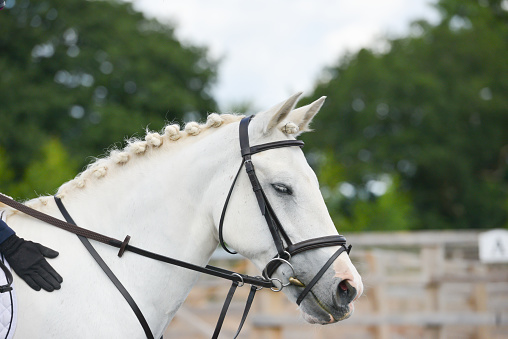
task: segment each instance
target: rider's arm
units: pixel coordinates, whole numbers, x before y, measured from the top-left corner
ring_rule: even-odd
[[[0,253],[2,253],[13,270],[33,289],[39,291],[41,288],[50,292],[61,287],[62,278],[47,262],[45,258],[54,258],[58,256],[58,252],[34,242],[28,241],[18,237],[15,233],[5,222],[0,219]]]
[[[0,219],[0,244],[1,244],[11,236],[15,234],[15,233],[4,221]]]

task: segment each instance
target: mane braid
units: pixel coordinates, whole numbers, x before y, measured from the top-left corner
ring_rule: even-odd
[[[97,158],[93,163],[89,164],[85,170],[79,174],[73,179],[65,183],[58,189],[57,196],[61,198],[68,192],[73,189],[83,189],[89,181],[95,180],[99,180],[107,176],[108,170],[116,167],[123,166],[133,159],[143,155],[149,151],[156,150],[165,143],[173,143],[183,138],[197,136],[203,131],[213,128],[217,128],[223,125],[239,121],[245,116],[242,115],[213,113],[208,115],[206,123],[202,124],[195,122],[188,122],[185,126],[183,132],[178,124],[169,124],[164,127],[162,135],[156,132],[146,130],[146,134],[143,140],[132,138],[126,140],[127,144],[122,150],[114,148],[110,150],[109,155],[103,158]]]

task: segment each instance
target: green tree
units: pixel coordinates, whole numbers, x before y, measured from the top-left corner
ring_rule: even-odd
[[[507,223],[508,179],[508,70],[508,14],[505,2],[495,0],[472,2],[441,0],[437,5],[443,19],[435,26],[423,21],[413,23],[410,36],[389,41],[390,50],[382,53],[364,49],[354,54],[345,56],[337,65],[328,70],[329,79],[318,84],[310,100],[327,94],[328,100],[312,126],[320,132],[305,135],[305,140],[312,150],[320,149],[333,156],[333,162],[340,166],[341,180],[352,185],[357,192],[368,190],[368,182],[383,175],[400,179],[399,191],[414,208],[416,215],[416,228],[480,228],[501,227]],[[348,203],[329,207],[337,214],[357,211],[370,200],[351,197]],[[394,223],[386,222],[385,229],[398,228]],[[380,204],[387,203],[382,196],[373,200]],[[400,208],[400,202],[393,201],[392,209]]]
[[[11,185],[14,177],[14,173],[9,167],[7,161],[6,152],[0,146],[0,188],[1,186],[6,192],[8,189]]]
[[[56,189],[65,182],[73,178],[76,174],[75,170],[76,164],[69,156],[65,149],[58,139],[51,139],[43,145],[41,152],[41,158],[34,161],[28,166],[22,181],[15,185],[11,186],[10,193],[14,197],[25,197],[37,195],[44,195],[56,193]]]
[[[117,0],[101,1],[59,0],[34,1],[26,0],[7,0],[6,8],[0,12],[2,31],[0,35],[0,145],[5,151],[2,161],[14,174],[14,183],[19,183],[25,175],[26,170],[41,151],[41,146],[57,138],[64,145],[73,159],[80,159],[76,169],[84,165],[88,156],[99,156],[110,145],[134,134],[148,126],[156,130],[162,128],[165,122],[174,120],[181,121],[186,114],[203,115],[217,108],[209,93],[216,76],[216,63],[208,58],[206,49],[178,42],[172,27],[147,18],[132,9],[132,4]]]
[[[409,230],[416,227],[415,218],[415,213],[409,193],[401,188],[399,178],[396,174],[389,175],[383,174],[378,177],[372,177],[362,186],[355,186],[348,181],[347,172],[342,164],[337,162],[332,152],[328,152],[321,157],[318,175],[320,179],[321,188],[334,222],[340,232],[363,231],[382,231],[387,229],[394,230]]]

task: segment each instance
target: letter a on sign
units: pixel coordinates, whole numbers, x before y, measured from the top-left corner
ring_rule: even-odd
[[[496,229],[483,233],[479,235],[479,257],[482,262],[491,263],[503,263],[508,262],[508,230]]]

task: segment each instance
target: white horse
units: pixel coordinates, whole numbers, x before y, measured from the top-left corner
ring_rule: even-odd
[[[133,236],[130,244],[201,266],[206,265],[218,244],[218,224],[226,197],[241,160],[238,133],[240,116],[211,114],[205,124],[187,123],[182,132],[177,125],[168,125],[162,134],[148,132],[144,140],[130,140],[125,149],[112,151],[108,157],[96,161],[74,179],[61,186],[57,193],[78,226],[122,240],[126,234]],[[61,289],[51,293],[34,291],[17,278],[15,283],[18,299],[19,314],[15,338],[147,338],[133,312],[75,235],[39,221],[0,204],[0,210],[8,213],[7,222],[20,236],[59,251],[60,256],[49,261],[64,279]],[[319,191],[318,181],[299,147],[286,147],[252,155],[257,175],[269,201],[290,238],[297,242],[313,238],[338,234]],[[92,241],[95,248],[130,293],[142,311],[155,337],[160,337],[197,280],[199,273],[153,260],[128,252],[119,259],[118,249]],[[228,246],[250,259],[261,271],[277,252],[265,220],[260,212],[247,175],[244,170],[239,177],[229,203],[224,224],[224,239]],[[348,317],[353,312],[353,303],[363,292],[362,280],[345,251],[334,262],[300,305],[304,318],[311,323],[332,323]],[[323,103],[324,97],[305,107],[294,109],[300,93],[256,116],[248,126],[251,145],[283,140],[291,140],[308,129],[308,125]],[[298,276],[311,279],[337,249],[337,245],[306,251],[294,256],[291,261]],[[60,219],[64,220],[51,196],[30,200],[26,205]],[[303,288],[291,285],[283,289],[289,300],[295,301]],[[288,266],[282,264],[272,276],[287,281]]]

